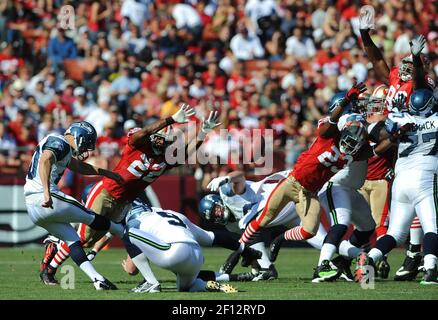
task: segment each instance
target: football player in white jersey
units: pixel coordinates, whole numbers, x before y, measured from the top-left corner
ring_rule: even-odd
[[[425,274],[421,284],[438,284],[436,263],[438,254],[437,218],[438,202],[438,113],[438,92],[425,89],[418,89],[412,94],[409,103],[409,113],[390,114],[386,123],[388,132],[392,132],[404,126],[408,130],[401,135],[398,145],[398,159],[395,166],[395,178],[392,189],[391,216],[387,234],[378,240],[377,244],[368,254],[362,253],[357,257],[356,277],[358,281],[366,281],[367,267],[373,266],[386,254],[406,239],[413,217],[417,214],[424,232],[423,248],[424,254],[424,264]]]
[[[288,176],[289,171],[277,172],[258,182],[249,181],[245,179],[243,172],[237,171],[233,171],[226,176],[214,178],[207,187],[212,191],[218,191],[220,195],[214,194],[207,195],[200,201],[199,208],[199,212],[206,220],[223,225],[230,231],[241,234],[249,223],[261,213],[270,195],[280,180]],[[276,279],[278,275],[273,262],[276,259],[271,259],[262,239],[258,236],[250,247],[262,252],[262,257],[258,261],[258,265],[251,272],[246,274],[254,281]],[[295,204],[291,201],[283,209],[275,219],[269,223],[267,227],[284,226],[289,228],[300,225],[300,220],[295,210]],[[321,225],[316,236],[308,240],[311,245],[320,250],[326,231]],[[220,270],[226,273],[231,273],[238,260],[237,254],[231,254],[227,261]]]
[[[215,236],[213,232],[208,232],[191,223],[184,215],[171,210],[165,210],[161,208],[150,207],[140,201],[134,200],[132,208],[126,217],[126,223],[127,233],[124,240],[130,257],[145,278],[144,282],[131,291],[136,292],[147,292],[152,293],[162,291],[159,282],[150,283],[151,275],[142,273],[143,266],[136,263],[135,257],[143,253],[149,261],[158,266],[176,274],[177,291],[202,292],[206,291],[232,293],[238,291],[228,284],[223,284],[212,280],[204,281],[206,274],[202,274],[201,268],[204,262],[204,257],[201,249],[201,245],[212,246]],[[215,276],[213,272],[213,280]]]
[[[24,187],[25,202],[30,219],[37,225],[45,229],[51,234],[64,241],[68,244],[74,261],[87,275],[92,280],[96,290],[104,290],[117,289],[114,285],[97,272],[87,258],[81,246],[79,237],[76,231],[70,223],[84,223],[96,230],[108,231],[122,237],[125,229],[121,225],[112,223],[109,219],[95,214],[73,198],[60,191],[57,185],[66,167],[75,172],[86,175],[102,175],[121,183],[124,181],[119,175],[107,170],[99,168],[83,162],[88,156],[89,151],[94,150],[97,136],[94,127],[87,122],[83,121],[72,124],[66,131],[64,135],[51,134],[41,140],[34,152]],[[58,284],[49,267],[39,275],[45,284],[53,285]]]
[[[375,228],[375,223],[369,206],[365,199],[358,191],[362,186],[365,180],[367,172],[367,160],[354,161],[348,166],[336,173],[323,187],[318,194],[319,200],[327,216],[331,226],[324,240],[318,263],[314,273],[312,283],[336,280],[339,276],[348,281],[355,281],[350,270],[351,260],[357,257],[363,245],[367,243]],[[369,98],[368,95],[361,94],[356,102],[348,108],[343,116],[338,120],[338,127],[340,131],[344,129],[346,123],[350,121],[360,121],[365,124],[364,112]],[[340,92],[331,99],[329,111],[334,110],[338,101],[344,98],[346,92]],[[349,227],[353,222],[355,229],[349,240],[342,241]],[[341,255],[331,261],[337,251]]]

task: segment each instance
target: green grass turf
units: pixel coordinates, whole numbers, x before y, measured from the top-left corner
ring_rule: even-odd
[[[137,285],[141,280],[140,275],[134,276],[127,275],[121,267],[120,262],[126,255],[122,249],[111,249],[100,253],[95,260],[96,269],[117,285],[120,290],[100,292],[96,291],[85,275],[78,268],[74,267],[76,279],[74,290],[63,290],[59,286],[53,287],[44,286],[40,281],[38,274],[39,262],[42,255],[42,249],[14,248],[16,249],[0,249],[0,299],[130,299],[188,300],[193,299],[201,300],[205,299],[214,300],[247,300],[256,299],[265,300],[274,299],[278,300],[291,299],[364,299],[368,300],[377,299],[438,299],[438,286],[423,286],[417,282],[396,282],[389,280],[376,280],[375,289],[363,290],[358,283],[339,282],[314,284],[310,282],[314,267],[318,258],[318,251],[311,249],[293,249],[285,248],[281,251],[276,265],[279,273],[279,279],[266,282],[236,282],[232,283],[242,292],[234,294],[212,293],[182,293],[176,292],[175,277],[171,272],[153,267],[154,272],[162,284],[163,292],[155,294],[140,294],[128,293],[129,289]],[[205,258],[204,270],[218,270],[230,252],[224,249],[209,248],[204,250]],[[400,265],[404,258],[403,251],[398,249],[391,253],[389,260],[391,267],[390,279],[394,276],[395,271]],[[239,265],[234,271],[249,271]],[[58,271],[57,279],[64,275]],[[70,259],[67,264],[72,264]]]

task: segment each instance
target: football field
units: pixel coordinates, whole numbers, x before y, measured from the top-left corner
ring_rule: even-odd
[[[124,272],[120,264],[126,253],[120,249],[111,249],[100,253],[95,260],[96,269],[118,286],[119,290],[115,291],[96,291],[88,279],[78,268],[74,267],[75,289],[63,289],[59,286],[51,287],[45,286],[40,282],[38,273],[39,263],[42,253],[42,249],[16,249],[0,249],[0,299],[69,299],[73,300],[82,299],[148,299],[171,300],[175,299],[184,300],[196,299],[223,300],[248,300],[255,299],[259,300],[316,299],[350,299],[354,300],[393,299],[405,299],[409,300],[424,299],[438,299],[438,286],[423,286],[416,282],[396,282],[389,280],[376,280],[374,289],[362,289],[360,284],[341,282],[313,284],[310,280],[313,273],[313,268],[317,261],[319,252],[312,249],[293,249],[283,248],[276,264],[280,279],[264,282],[235,282],[231,283],[241,292],[235,294],[213,293],[182,293],[176,292],[175,277],[172,273],[152,266],[154,271],[162,286],[163,292],[154,294],[138,294],[128,292],[130,288],[135,287],[141,280],[141,275],[130,276]],[[217,271],[230,252],[224,249],[209,248],[204,250],[206,261],[203,269]],[[403,250],[397,249],[390,255],[389,260],[391,267],[390,279],[403,260]],[[249,270],[238,265],[235,270],[239,272]],[[57,275],[58,281],[66,274],[61,274],[62,268]],[[66,265],[71,265],[71,259]]]

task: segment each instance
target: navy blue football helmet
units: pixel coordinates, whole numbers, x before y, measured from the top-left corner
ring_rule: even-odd
[[[139,198],[137,198],[133,201],[131,210],[128,212],[125,218],[126,223],[138,217],[145,212],[152,212],[152,210],[150,206]]]
[[[199,203],[199,213],[202,217],[208,221],[216,223],[223,225],[227,224],[229,217],[229,211],[224,205],[222,200],[220,196],[216,194],[208,194],[201,199]]]
[[[410,98],[409,105],[409,113],[413,115],[425,117],[429,117],[431,115],[436,112],[437,101],[435,99],[431,90],[425,89],[418,89],[413,92]]]
[[[66,130],[65,135],[71,135],[74,137],[76,148],[72,154],[80,160],[85,160],[88,156],[90,151],[94,150],[96,146],[97,134],[95,128],[89,123],[85,121],[77,122],[71,124],[69,128]]]

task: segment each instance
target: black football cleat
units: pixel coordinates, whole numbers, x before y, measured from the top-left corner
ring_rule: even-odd
[[[251,281],[257,281],[274,280],[278,278],[278,273],[276,269],[274,264],[271,264],[269,268],[267,269],[260,269],[258,273]]]
[[[40,274],[40,278],[42,282],[46,285],[58,285],[58,281],[55,278],[55,272],[48,268],[45,268]]]
[[[377,263],[376,268],[376,276],[380,277],[382,279],[388,279],[390,270],[390,266],[387,260],[387,256],[383,256],[381,260]]]
[[[321,264],[314,269],[314,273],[313,277],[312,282],[313,283],[327,282],[334,281],[339,278],[340,274],[341,274],[341,270],[337,269],[335,265],[328,260],[324,260]]]
[[[351,271],[351,267],[352,259],[349,259],[343,256],[340,255],[335,258],[332,261],[336,268],[341,271],[339,278],[349,282],[354,282],[354,277]]]
[[[394,279],[396,281],[411,281],[415,280],[419,272],[419,268],[422,260],[422,256],[421,252],[412,252],[408,250],[406,252],[406,257],[402,265],[396,272]]]
[[[423,280],[420,283],[420,284],[425,285],[437,285],[438,283],[438,275],[437,268],[435,265],[435,268],[426,270],[424,276]]]
[[[96,290],[100,291],[101,290],[117,290],[117,287],[107,279],[103,278],[105,279],[102,281],[95,279],[93,283],[96,289]]]

